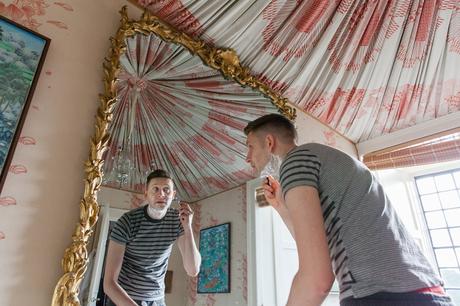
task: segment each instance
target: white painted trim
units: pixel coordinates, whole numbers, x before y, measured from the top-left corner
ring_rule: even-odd
[[[274,259],[273,230],[272,210],[268,207],[259,207],[255,200],[255,189],[260,186],[261,182],[260,178],[247,182],[247,186],[248,224],[247,238],[248,244],[248,253],[247,257],[248,263],[248,305],[253,306],[276,306],[276,289],[275,282]]]
[[[442,132],[460,127],[460,111],[455,113],[449,114],[442,117],[418,124],[414,126],[400,130],[378,137],[366,141],[360,142],[356,144],[357,151],[360,158],[366,154],[387,148],[403,143]]]
[[[122,215],[129,210],[125,210],[116,208],[111,208],[103,204],[101,207],[99,219],[98,223],[99,225],[99,229],[97,233],[97,244],[95,252],[92,272],[90,282],[87,300],[87,306],[95,306],[97,301],[97,297],[99,290],[100,282],[103,271],[102,271],[105,253],[110,221],[115,221],[119,219]]]
[[[98,228],[96,234],[97,243],[94,256],[92,259],[92,264],[91,275],[88,294],[87,300],[83,302],[88,306],[96,306],[98,292],[99,290],[100,278],[102,274],[102,264],[104,255],[102,251],[102,244],[105,246],[106,235],[103,234],[108,231],[109,223],[109,207],[105,205],[102,205],[100,211],[98,223]]]
[[[254,180],[246,182],[246,192],[247,214],[247,274],[247,287],[248,305],[258,305],[257,300],[258,300],[257,287],[257,277],[256,260],[255,219],[255,199],[254,190],[256,185]]]

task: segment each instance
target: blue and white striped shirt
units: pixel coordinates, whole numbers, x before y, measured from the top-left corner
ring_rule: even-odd
[[[408,292],[423,288],[441,285],[443,283],[402,223],[380,185],[370,171],[359,161],[336,149],[320,144],[311,143],[299,146],[288,153],[280,168],[280,181],[284,195],[291,189],[298,186],[311,186],[318,190],[333,270],[340,286],[340,299],[351,297],[360,298],[379,292]]]
[[[166,273],[169,259],[173,245],[176,240],[184,231],[180,222],[178,210],[169,208],[166,214],[162,219],[158,220],[151,218],[147,213],[147,204],[145,206],[131,210],[123,215],[116,223],[111,233],[110,238],[114,242],[125,245],[125,253],[118,281],[120,285],[128,294],[132,299],[148,301],[157,300],[164,298],[164,280]]]

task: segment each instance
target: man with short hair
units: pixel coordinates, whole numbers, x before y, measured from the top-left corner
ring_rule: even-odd
[[[155,170],[147,178],[145,194],[147,205],[134,209],[124,214],[116,223],[111,233],[107,254],[104,281],[104,291],[115,305],[132,306],[140,305],[145,306],[164,306],[164,280],[173,244],[177,239],[185,270],[189,276],[196,276],[200,270],[201,257],[195,243],[192,230],[192,224],[193,212],[188,204],[181,202],[179,210],[169,208],[176,193],[173,181],[168,173],[163,170]]]
[[[441,280],[401,222],[381,186],[370,171],[361,162],[338,150],[321,144],[309,143],[297,146],[296,142],[297,134],[294,126],[286,117],[276,114],[269,114],[250,122],[244,131],[247,136],[247,161],[258,174],[272,161],[280,158],[282,162],[279,168],[279,182],[271,176],[264,180],[263,186],[266,199],[279,214],[295,239],[299,258],[299,268],[292,283],[287,306],[320,305],[328,294],[335,278],[340,286],[340,306],[370,305],[374,306],[431,305],[453,306],[449,297],[445,294]]]

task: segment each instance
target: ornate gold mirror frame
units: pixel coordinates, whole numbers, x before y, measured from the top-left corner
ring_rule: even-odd
[[[249,68],[242,66],[235,51],[227,48],[218,48],[208,45],[204,41],[193,38],[171,27],[156,17],[145,11],[140,20],[132,20],[128,18],[126,5],[120,12],[121,16],[121,25],[115,36],[110,39],[111,43],[108,56],[103,63],[104,77],[104,93],[100,95],[100,104],[96,117],[95,132],[90,141],[90,148],[89,157],[85,164],[86,179],[83,197],[80,202],[80,216],[73,235],[71,245],[66,249],[61,263],[64,271],[55,287],[52,300],[52,305],[80,305],[78,297],[79,287],[87,269],[88,261],[88,254],[87,245],[97,221],[100,208],[97,202],[97,193],[101,187],[102,177],[103,155],[107,148],[109,138],[108,127],[112,120],[112,114],[114,106],[117,101],[116,83],[120,68],[120,58],[126,49],[126,39],[137,34],[155,34],[165,41],[182,45],[189,50],[192,54],[200,57],[204,64],[221,72],[225,78],[231,79],[244,86],[248,86],[268,97],[281,113],[291,119],[295,119],[296,110],[288,104],[288,99],[281,96],[251,74]]]

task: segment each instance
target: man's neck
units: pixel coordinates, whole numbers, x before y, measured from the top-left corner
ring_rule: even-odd
[[[284,160],[287,154],[292,150],[298,146],[294,143],[290,143],[292,144],[282,144],[279,148],[275,154],[279,156],[282,160]]]

